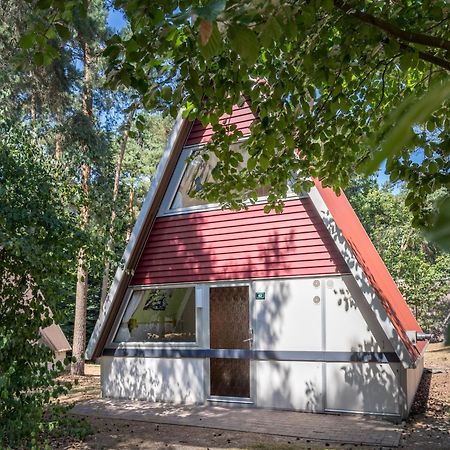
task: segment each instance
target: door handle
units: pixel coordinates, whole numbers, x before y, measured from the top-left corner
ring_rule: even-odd
[[[247,339],[245,339],[241,342],[253,342],[254,335],[253,330],[251,327],[249,330],[249,338]]]

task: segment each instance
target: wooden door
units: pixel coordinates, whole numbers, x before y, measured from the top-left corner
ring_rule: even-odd
[[[210,289],[210,349],[238,349],[249,350],[251,346],[249,320],[249,286],[239,286],[237,287],[216,287]],[[214,396],[250,398],[250,360],[243,358],[238,359],[232,358],[210,358],[210,395]]]

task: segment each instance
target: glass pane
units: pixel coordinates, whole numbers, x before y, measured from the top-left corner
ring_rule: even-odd
[[[170,210],[179,209],[208,204],[207,200],[192,197],[193,195],[201,190],[204,183],[212,181],[211,172],[218,162],[216,155],[210,152],[208,161],[206,161],[200,156],[193,159],[186,168],[173,201],[170,206]],[[268,196],[269,188],[266,186],[257,189],[258,198]],[[242,154],[244,160],[241,165],[245,168],[248,158],[248,154],[245,150]],[[242,143],[234,143],[231,147],[234,152],[238,151]]]
[[[125,312],[114,341],[118,343],[123,342],[195,342],[196,338],[195,333],[196,326],[195,315],[195,287],[187,288],[149,289],[134,292]]]
[[[250,349],[249,310],[248,286],[241,287],[218,287],[210,289],[210,346],[214,349]],[[250,397],[250,363],[248,359],[230,359],[210,358],[210,395],[238,397]]]
[[[171,209],[189,208],[188,207],[207,204],[207,200],[191,197],[195,192],[199,192],[206,181],[211,181],[210,173],[217,163],[217,158],[214,154],[210,154],[210,158],[207,162],[200,156],[193,159],[186,168],[176,194],[170,208]]]

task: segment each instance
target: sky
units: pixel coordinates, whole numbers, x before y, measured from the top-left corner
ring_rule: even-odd
[[[107,23],[110,28],[114,31],[119,31],[126,26],[127,22],[125,17],[123,13],[119,10],[118,10],[111,8],[109,11],[107,19]]]

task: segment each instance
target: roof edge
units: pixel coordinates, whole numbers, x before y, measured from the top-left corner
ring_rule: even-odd
[[[396,328],[387,314],[383,304],[362,266],[359,262],[351,247],[334,218],[326,201],[321,192],[324,189],[319,180],[315,180],[315,185],[309,193],[310,197],[342,256],[347,264],[353,276],[375,316],[383,331],[393,347],[397,355],[405,368],[414,367],[417,358],[405,344],[403,338],[398,332]],[[381,317],[379,312],[385,310],[386,317]],[[361,228],[363,226],[359,221]]]
[[[105,325],[110,315],[118,293],[122,284],[132,270],[132,257],[141,250],[137,248],[141,237],[146,232],[145,225],[160,186],[161,181],[167,170],[171,159],[175,150],[180,146],[179,138],[188,121],[182,117],[182,111],[180,111],[170,134],[164,151],[152,182],[134,226],[132,232],[121,261],[122,263],[117,269],[109,291],[99,315],[85,352],[85,359],[91,359],[99,355],[98,345],[104,332]]]

